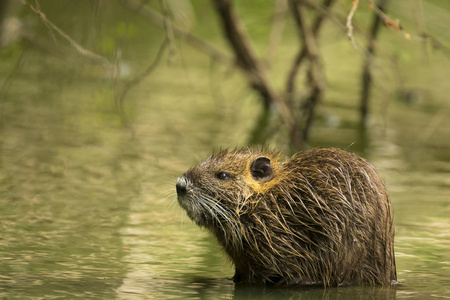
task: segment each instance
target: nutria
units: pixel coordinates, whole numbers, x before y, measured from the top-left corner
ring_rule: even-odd
[[[383,181],[373,166],[365,160],[352,153],[336,148],[317,148],[297,154],[283,162],[279,161],[279,154],[273,151],[253,150],[222,151],[187,171],[177,182],[176,187],[179,203],[195,223],[210,230],[217,238],[235,265],[234,283],[288,285],[316,285],[333,286],[371,284],[390,285],[396,281],[396,272],[393,241],[394,231],[390,202]]]

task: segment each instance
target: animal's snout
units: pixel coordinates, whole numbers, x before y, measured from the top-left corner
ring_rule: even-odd
[[[178,196],[182,196],[186,195],[187,191],[186,184],[184,181],[179,179],[177,183],[176,184],[176,189]]]

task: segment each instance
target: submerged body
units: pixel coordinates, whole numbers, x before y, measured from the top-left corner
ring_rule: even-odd
[[[216,237],[234,263],[236,271],[233,278],[235,282],[284,285],[301,284],[318,284],[328,286],[366,284],[389,285],[396,280],[396,272],[393,241],[394,231],[390,202],[383,181],[372,165],[356,155],[343,150],[331,148],[316,148],[295,155],[282,163],[276,153],[252,150],[234,151],[222,151],[187,171],[176,183],[179,204],[186,210],[189,217],[199,225],[210,230]]]

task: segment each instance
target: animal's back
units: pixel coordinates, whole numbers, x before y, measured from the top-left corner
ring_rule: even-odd
[[[365,160],[349,152],[338,149],[317,148],[296,155],[284,163],[274,175],[275,184],[263,193],[264,201],[260,201],[252,214],[248,215],[248,224],[259,224],[260,228],[252,228],[246,235],[258,237],[254,243],[248,242],[250,260],[243,262],[243,272],[237,271],[236,279],[244,281],[253,281],[274,282],[290,284],[295,283],[334,285],[359,284],[389,284],[396,279],[393,243],[394,232],[390,204],[383,182],[376,170]],[[256,274],[265,274],[265,278],[255,278]]]

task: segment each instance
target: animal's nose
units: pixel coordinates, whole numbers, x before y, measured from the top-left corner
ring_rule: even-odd
[[[185,183],[181,182],[177,182],[176,186],[176,190],[178,195],[181,196],[185,195],[187,192],[186,186]]]

